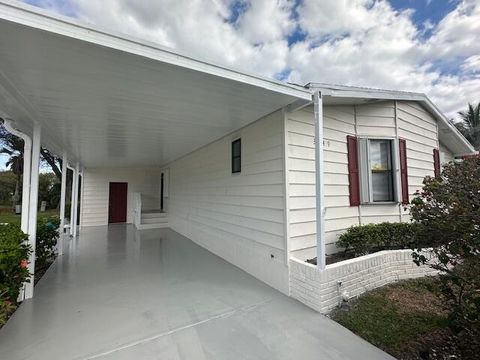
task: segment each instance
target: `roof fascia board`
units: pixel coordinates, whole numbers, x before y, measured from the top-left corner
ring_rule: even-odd
[[[464,153],[468,153],[477,152],[474,148],[470,143],[460,132],[448,119],[436,106],[428,97],[424,95],[424,99],[421,101],[424,106],[444,125],[453,133],[466,149]]]
[[[65,36],[114,49],[197,71],[269,90],[275,92],[306,100],[311,99],[311,92],[299,86],[292,85],[250,74],[196,59],[153,43],[140,40],[126,35],[113,33],[91,25],[86,25],[67,17],[52,14],[33,6],[10,0],[0,0],[0,18],[9,21],[29,27]]]
[[[320,89],[323,95],[341,98],[361,98],[368,99],[372,98],[376,99],[397,100],[403,100],[420,101],[424,99],[425,95],[420,93],[416,93],[373,89],[360,88],[336,85],[332,86],[319,85],[315,84],[309,84],[310,88],[315,89]]]

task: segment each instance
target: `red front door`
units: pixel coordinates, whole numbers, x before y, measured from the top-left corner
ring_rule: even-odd
[[[119,223],[126,222],[127,208],[127,199],[128,185],[127,183],[111,182],[109,185],[109,223]]]

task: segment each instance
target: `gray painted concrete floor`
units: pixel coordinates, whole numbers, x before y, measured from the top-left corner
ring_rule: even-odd
[[[137,232],[132,226],[116,225],[84,229],[77,241],[68,241],[68,251],[55,262],[36,287],[34,300],[26,300],[0,332],[0,358],[9,360],[22,359],[213,359],[385,359],[392,358],[336,323],[273,289],[169,229],[159,229]]]

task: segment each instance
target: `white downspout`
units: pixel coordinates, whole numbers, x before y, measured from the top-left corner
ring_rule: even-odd
[[[324,195],[324,171],[323,148],[323,103],[320,91],[315,90],[313,94],[315,128],[315,159],[316,209],[316,225],[317,247],[317,267],[322,270],[324,270],[326,265],[325,242],[325,218]]]
[[[29,223],[28,227],[29,231],[29,243],[32,248],[28,269],[31,275],[30,278],[30,282],[26,284],[25,291],[25,299],[33,298],[34,284],[35,260],[36,237],[38,194],[39,177],[40,157],[41,133],[41,127],[38,125],[34,125],[32,143],[31,173],[30,192]]]
[[[19,131],[13,127],[13,121],[9,119],[5,119],[4,124],[5,128],[12,134],[22,139],[24,142],[23,169],[22,197],[21,222],[21,229],[23,232],[28,234],[29,205],[30,193],[30,185],[31,163],[32,146],[32,142],[31,138],[27,135]]]
[[[66,191],[66,187],[67,163],[68,161],[66,153],[63,153],[62,160],[62,169],[61,186],[60,209],[60,215],[59,238],[57,246],[58,255],[62,255],[63,253],[64,238],[65,232],[64,234],[65,222],[65,209]]]

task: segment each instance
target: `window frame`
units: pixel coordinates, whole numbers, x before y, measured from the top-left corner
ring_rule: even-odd
[[[398,204],[401,200],[401,196],[398,191],[401,191],[400,176],[400,160],[398,138],[385,136],[358,136],[358,157],[360,180],[360,204],[366,205]],[[390,146],[391,174],[393,200],[389,201],[373,201],[373,192],[372,173],[370,154],[370,144],[371,140],[390,141]]]
[[[231,173],[234,174],[240,174],[242,169],[242,144],[241,137],[240,137],[233,139],[231,142]],[[234,148],[236,143],[239,143],[239,154],[237,155],[234,154]],[[235,160],[239,158],[239,170],[235,169]]]

